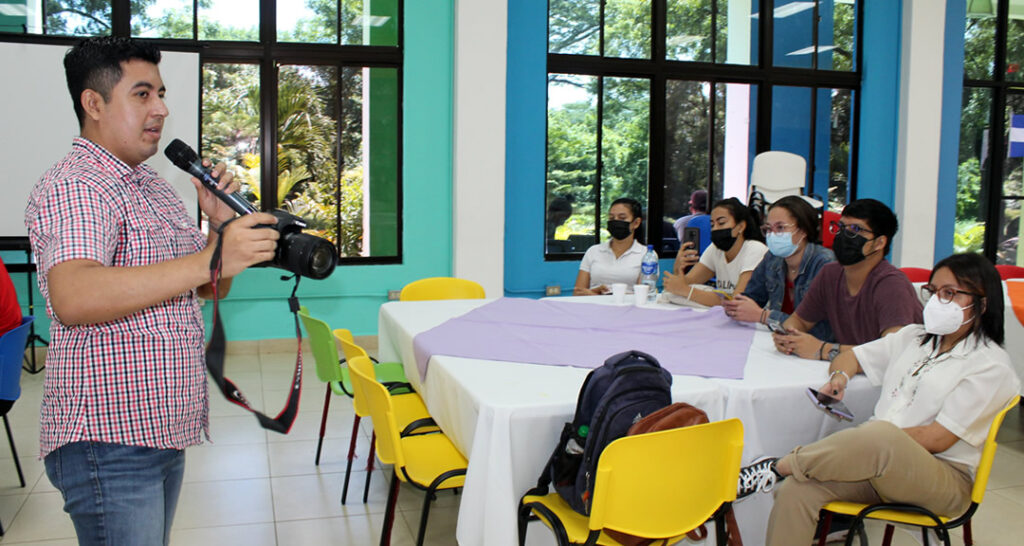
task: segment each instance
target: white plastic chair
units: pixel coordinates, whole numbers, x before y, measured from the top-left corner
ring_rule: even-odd
[[[803,195],[806,177],[806,160],[802,157],[792,153],[781,151],[766,151],[755,156],[750,177],[750,189],[749,202],[754,203],[758,194],[766,206],[783,197],[791,195],[799,195],[816,209],[821,209],[823,205],[822,201]]]

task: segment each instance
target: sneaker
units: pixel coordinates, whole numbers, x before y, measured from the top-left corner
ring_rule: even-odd
[[[774,468],[777,458],[771,457],[766,457],[759,459],[750,465],[740,469],[737,492],[737,500],[744,498],[756,492],[770,492],[774,486],[779,477]]]

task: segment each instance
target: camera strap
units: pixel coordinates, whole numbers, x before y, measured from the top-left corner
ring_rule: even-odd
[[[224,367],[226,343],[223,327],[219,315],[219,301],[218,286],[222,271],[222,246],[223,236],[217,239],[210,265],[210,277],[213,294],[213,328],[206,352],[206,366],[208,372],[228,400],[253,413],[263,428],[284,434],[289,432],[297,416],[301,391],[302,367],[301,332],[298,314],[299,304],[296,294],[301,276],[294,275],[294,286],[288,302],[295,321],[296,338],[298,345],[295,368],[291,385],[285,406],[277,416],[272,418],[251,407],[243,393],[231,380],[224,376]],[[226,222],[217,230],[222,232]]]

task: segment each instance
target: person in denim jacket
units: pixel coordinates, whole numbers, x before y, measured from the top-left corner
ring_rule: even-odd
[[[771,206],[762,230],[765,234],[769,251],[753,272],[743,294],[723,303],[728,316],[738,321],[767,323],[770,319],[783,323],[799,304],[822,266],[836,260],[833,251],[813,242],[819,240],[820,224],[816,211],[803,199],[798,196],[788,196],[780,199]],[[834,336],[827,321],[821,321],[809,332],[819,339],[832,341]]]

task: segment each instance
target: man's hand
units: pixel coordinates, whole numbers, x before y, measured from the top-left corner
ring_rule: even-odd
[[[821,359],[818,357],[822,342],[814,336],[810,334],[796,330],[790,329],[788,334],[772,334],[775,345],[778,350],[785,354],[795,355],[803,358],[815,360]]]
[[[231,278],[250,266],[273,259],[278,240],[280,235],[276,230],[255,227],[261,225],[271,225],[276,224],[277,220],[273,215],[266,213],[255,213],[243,216],[226,226],[222,236],[222,278]]]
[[[196,178],[192,176],[191,181],[197,190],[198,200],[201,209],[208,217],[213,227],[217,227],[236,216],[236,212],[212,193]],[[234,180],[234,174],[227,170],[226,163],[220,163],[213,168],[211,175],[218,180],[218,189],[227,194],[237,192],[240,188],[240,184]],[[209,168],[211,163],[208,159],[203,159],[203,166]]]
[[[722,300],[722,306],[724,307],[726,314],[734,320],[748,322],[760,322],[764,310],[753,300],[737,293],[732,300]]]
[[[690,267],[699,262],[699,255],[693,246],[692,242],[683,242],[677,254],[673,270],[676,275],[683,275],[685,268]]]

